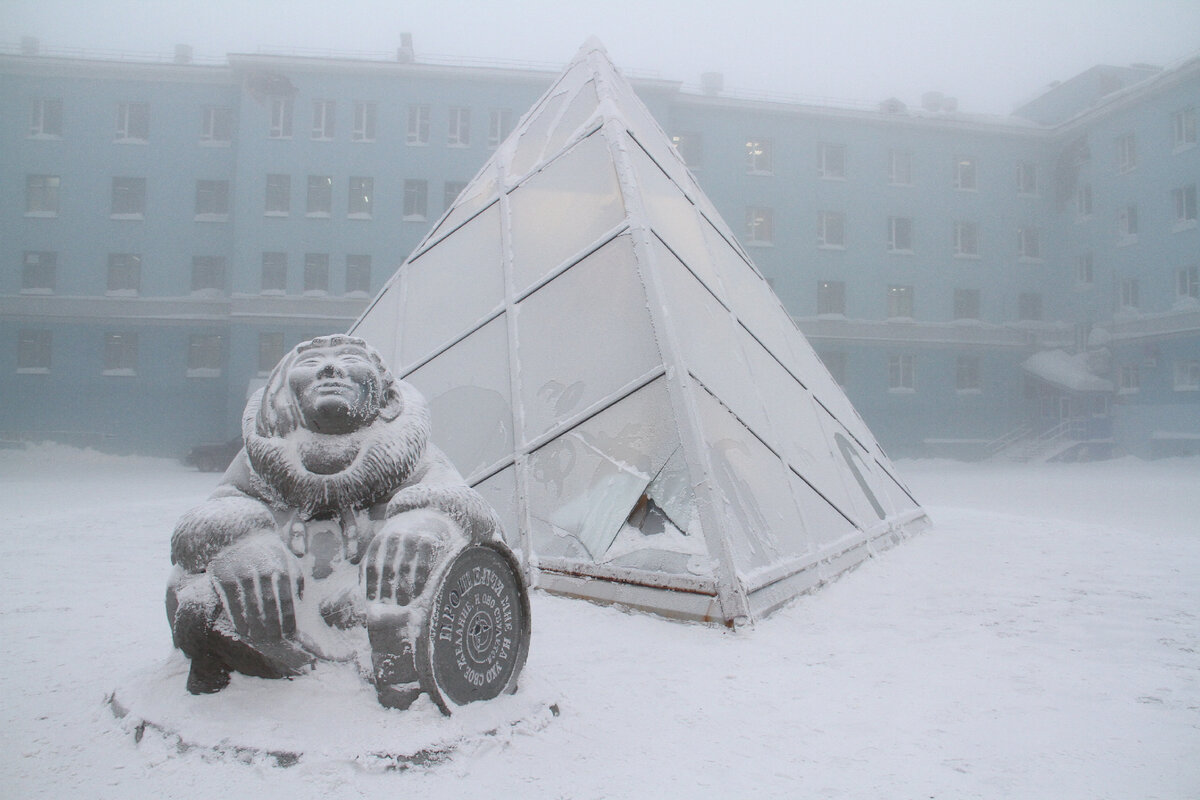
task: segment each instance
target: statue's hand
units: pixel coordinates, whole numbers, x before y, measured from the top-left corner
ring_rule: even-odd
[[[362,564],[362,577],[367,601],[405,606],[421,596],[431,574],[444,556],[463,536],[462,532],[441,513],[428,510],[415,510],[394,516],[371,541]]]
[[[276,642],[293,637],[296,632],[295,604],[303,591],[303,579],[295,559],[274,533],[263,533],[240,540],[221,551],[210,563],[208,571],[237,634],[255,643]]]

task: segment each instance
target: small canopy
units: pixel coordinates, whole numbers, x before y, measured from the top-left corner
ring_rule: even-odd
[[[1113,384],[1091,372],[1087,353],[1070,354],[1062,349],[1043,351],[1035,354],[1022,363],[1022,368],[1029,373],[1053,385],[1071,392],[1113,392]]]

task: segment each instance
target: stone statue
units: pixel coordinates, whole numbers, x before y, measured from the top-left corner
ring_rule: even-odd
[[[299,344],[274,368],[265,387],[248,401],[242,420],[244,447],[208,500],[184,514],[171,540],[172,572],[165,599],[174,642],[191,660],[187,689],[194,694],[218,692],[228,684],[231,670],[268,679],[299,674],[318,661],[355,661],[371,676],[382,705],[405,709],[428,684],[427,673],[435,660],[466,689],[456,699],[469,701],[490,680],[495,693],[514,688],[528,638],[528,604],[517,563],[503,542],[495,513],[429,440],[430,422],[426,401],[410,384],[394,379],[376,351],[361,339],[336,334]]]

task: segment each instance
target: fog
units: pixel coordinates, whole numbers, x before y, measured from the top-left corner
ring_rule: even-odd
[[[1200,49],[1200,3],[1190,0],[923,0],[901,3],[867,0],[828,3],[764,0],[754,3],[698,3],[681,0],[607,0],[603,2],[448,0],[437,3],[400,3],[384,0],[297,3],[286,0],[178,0],[154,3],[143,0],[0,0],[0,42],[13,46],[22,36],[38,36],[45,52],[74,47],[169,56],[175,43],[191,44],[199,58],[222,59],[226,53],[300,48],[368,55],[394,51],[402,32],[412,32],[417,54],[534,62],[551,69],[561,68],[590,34],[600,37],[616,64],[629,73],[695,83],[704,71],[724,72],[727,89],[875,103],[892,95],[914,105],[923,91],[936,90],[958,97],[963,111],[1004,114],[1054,80],[1063,80],[1096,63],[1169,63]]]

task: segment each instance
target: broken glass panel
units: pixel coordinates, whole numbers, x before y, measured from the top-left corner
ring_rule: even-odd
[[[637,273],[631,235],[618,236],[521,302],[518,316],[518,355],[526,442],[534,440],[557,425],[650,373],[662,362],[650,321],[645,292]]]

